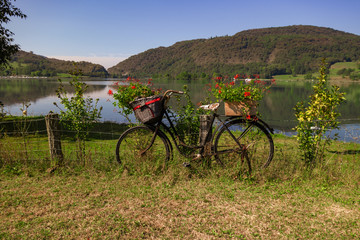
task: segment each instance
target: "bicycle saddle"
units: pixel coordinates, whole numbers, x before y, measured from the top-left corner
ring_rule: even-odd
[[[216,111],[220,105],[220,103],[211,103],[213,104],[206,105],[202,105],[198,108],[201,108],[205,110],[207,110]]]

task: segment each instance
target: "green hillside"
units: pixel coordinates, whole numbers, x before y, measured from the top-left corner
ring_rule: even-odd
[[[31,52],[20,51],[14,55],[10,63],[10,67],[0,70],[0,76],[22,75],[31,76],[44,76],[48,77],[61,75],[68,73],[74,69],[74,65],[72,61],[66,61],[55,59],[49,58],[42,56],[34,54]],[[104,77],[108,76],[108,73],[104,67],[100,65],[82,61],[76,63],[78,68],[82,70],[82,71],[85,76],[96,77]]]
[[[360,36],[335,30],[329,28],[299,25],[293,26],[258,29],[243,31],[231,36],[227,36],[178,42],[171,46],[152,49],[131,57],[108,69],[109,73],[114,75],[155,76],[182,76],[186,78],[206,76],[215,74],[226,74],[245,73],[249,74],[260,73],[262,77],[268,77],[279,74],[302,74],[310,72],[316,72],[321,59],[325,57],[329,63],[357,61],[360,59]]]

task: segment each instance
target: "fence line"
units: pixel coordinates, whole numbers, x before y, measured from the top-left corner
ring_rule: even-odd
[[[8,135],[16,135],[20,136],[27,135],[44,134],[47,132],[45,124],[45,117],[40,119],[33,119],[5,121],[0,121],[0,136],[5,133]],[[130,123],[121,122],[121,123],[109,121],[98,121],[94,124],[109,124],[111,127],[110,131],[96,131],[92,130],[88,131],[80,131],[79,133],[99,134],[104,135],[113,135],[118,133],[118,131],[115,131],[113,128],[114,125],[126,125]],[[38,128],[35,130],[17,129],[13,126],[11,130],[6,130],[6,125],[11,125],[24,123],[28,124],[32,122],[44,122],[42,128]],[[286,123],[291,122],[297,122],[297,119],[262,119],[266,122],[272,123],[277,122],[282,122]],[[53,130],[55,131],[59,131],[64,134],[75,134],[78,132],[61,127],[61,130]],[[340,123],[348,121],[359,122],[360,124],[360,117],[356,118],[337,119]],[[326,120],[314,120],[314,122],[320,122]],[[48,119],[54,120],[52,117]]]
[[[44,117],[33,119],[17,119],[6,121],[0,121],[0,124],[13,124],[14,122],[19,123],[23,122],[27,123],[36,122],[42,122],[45,120],[45,116],[42,116]],[[360,121],[360,116],[353,118],[340,118],[336,120],[340,121]],[[128,124],[128,123],[124,121],[124,122],[105,121],[97,120],[99,121],[94,121],[94,123],[104,123],[123,124]],[[298,121],[295,119],[266,119],[266,121],[285,121],[283,122],[292,121]],[[315,120],[318,121],[326,121],[324,120]],[[53,118],[49,117],[51,118],[49,119],[55,119]],[[197,116],[201,116],[200,114]]]
[[[39,119],[30,119],[14,121],[0,121],[0,160],[4,160],[6,156],[10,159],[14,156],[18,156],[28,161],[52,161],[51,148],[44,140],[40,140],[37,135],[46,136],[47,131],[44,117]],[[103,126],[104,128],[92,130],[88,132],[92,140],[91,142],[86,142],[86,154],[93,155],[99,155],[107,159],[115,159],[115,149],[116,141],[124,129],[124,123],[119,123],[108,121],[103,122],[97,122],[94,124],[108,124],[108,126]],[[53,133],[59,133],[62,138],[53,140],[55,147],[53,145],[53,151],[58,151],[63,150],[64,158],[71,161],[76,160],[77,154],[80,154],[80,152],[69,138],[75,135],[76,131],[72,131],[62,127],[59,129],[53,129]],[[355,142],[360,143],[360,127],[351,129],[343,128],[343,134],[355,141]],[[272,120],[266,119],[266,122],[295,122],[298,120],[287,120],[283,119]],[[16,124],[20,125],[23,124],[29,124],[30,128],[25,128],[21,130],[16,130]],[[337,119],[340,121],[360,121],[360,118]],[[7,136],[18,136],[24,138],[22,139],[12,138],[9,142]],[[48,119],[52,121],[60,120],[49,115]],[[58,144],[62,144],[63,149],[56,147]],[[197,135],[200,133],[192,133]],[[91,144],[91,148],[89,148],[89,144]],[[31,127],[36,128],[36,130],[31,128]]]

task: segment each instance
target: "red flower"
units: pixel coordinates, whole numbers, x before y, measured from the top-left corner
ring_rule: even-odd
[[[221,80],[221,77],[220,76],[215,79],[220,80]]]
[[[249,92],[244,92],[244,96],[247,97],[251,96],[251,93]]]
[[[234,78],[237,79],[240,77],[239,73],[238,75],[237,73]]]
[[[219,90],[219,94],[220,93],[223,91]]]
[[[231,85],[232,85],[236,84],[233,82],[228,83]]]
[[[251,116],[249,114],[248,116],[247,114],[246,119],[251,120]]]
[[[133,86],[130,87],[133,89],[135,89],[137,87],[133,85]]]
[[[131,79],[131,77],[129,77],[125,80],[130,81]]]
[[[110,89],[109,88],[108,95],[113,95],[113,91]]]
[[[216,83],[215,88],[218,88],[219,86],[219,84],[217,84]]]

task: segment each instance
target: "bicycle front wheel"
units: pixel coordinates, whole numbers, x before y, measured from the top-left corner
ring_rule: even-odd
[[[243,173],[251,174],[265,168],[269,165],[273,157],[274,151],[274,144],[271,136],[264,126],[255,121],[248,121],[244,119],[236,119],[236,120],[229,122],[223,127],[219,131],[214,143],[216,158],[217,162],[233,175],[235,178]]]
[[[155,131],[146,126],[136,126],[125,131],[119,138],[116,148],[116,158],[119,164],[121,164],[130,175],[147,175],[158,174],[166,170],[167,164],[170,157],[170,153],[169,146],[166,139],[162,132],[158,132],[155,137]]]

